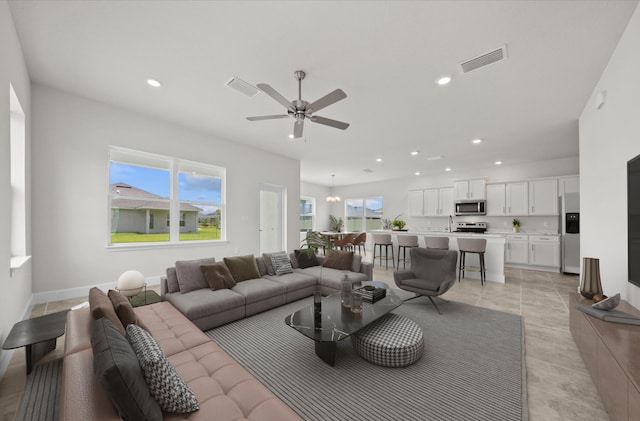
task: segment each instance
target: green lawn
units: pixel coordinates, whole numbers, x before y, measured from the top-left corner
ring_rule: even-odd
[[[111,243],[152,242],[169,242],[169,233],[147,234],[128,232],[122,232],[120,233],[111,233]],[[220,239],[220,230],[212,226],[207,227],[199,227],[198,232],[180,233],[179,237],[181,241],[202,240],[215,240]]]

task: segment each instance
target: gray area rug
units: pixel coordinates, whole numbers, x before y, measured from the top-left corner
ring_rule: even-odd
[[[62,359],[55,360],[35,365],[32,372],[28,375],[24,393],[21,400],[15,419],[17,421],[55,421],[58,419],[59,407],[59,399],[62,364]]]
[[[303,418],[309,420],[434,420],[442,421],[481,420],[528,420],[524,349],[524,325],[520,316],[453,302],[438,304],[444,314],[440,316],[426,298],[422,297],[405,303],[394,311],[417,322],[423,329],[425,341],[424,357],[413,365],[403,368],[385,368],[368,363],[355,353],[348,338],[338,343],[335,367],[328,366],[315,355],[313,341],[284,324],[286,315],[312,303],[311,297],[205,332]]]

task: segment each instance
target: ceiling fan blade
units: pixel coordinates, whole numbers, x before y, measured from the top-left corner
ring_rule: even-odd
[[[312,116],[307,118],[314,122],[343,130],[346,130],[350,125],[351,124],[347,123],[327,118],[318,116]]]
[[[294,138],[301,138],[303,134],[304,120],[300,119],[296,119],[295,123],[294,124]]]
[[[287,118],[290,116],[287,114],[285,115],[270,115],[262,116],[246,117],[247,120],[252,121],[275,119]]]
[[[291,111],[295,111],[294,105],[269,85],[260,83],[262,84],[257,84],[258,88],[271,97]]]
[[[317,100],[306,107],[306,111],[309,113],[313,113],[326,107],[347,97],[346,93],[340,89],[337,89],[332,92]]]

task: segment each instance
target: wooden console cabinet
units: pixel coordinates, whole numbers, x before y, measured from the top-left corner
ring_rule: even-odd
[[[640,326],[605,322],[581,312],[574,307],[576,303],[589,305],[594,303],[575,292],[570,294],[570,329],[575,342],[598,390],[602,400],[611,420],[640,421]],[[640,316],[640,311],[623,300],[617,309]]]

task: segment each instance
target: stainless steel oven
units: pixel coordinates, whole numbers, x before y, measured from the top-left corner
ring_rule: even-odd
[[[486,201],[482,200],[474,200],[472,201],[457,201],[455,204],[455,216],[476,215],[486,215]]]

